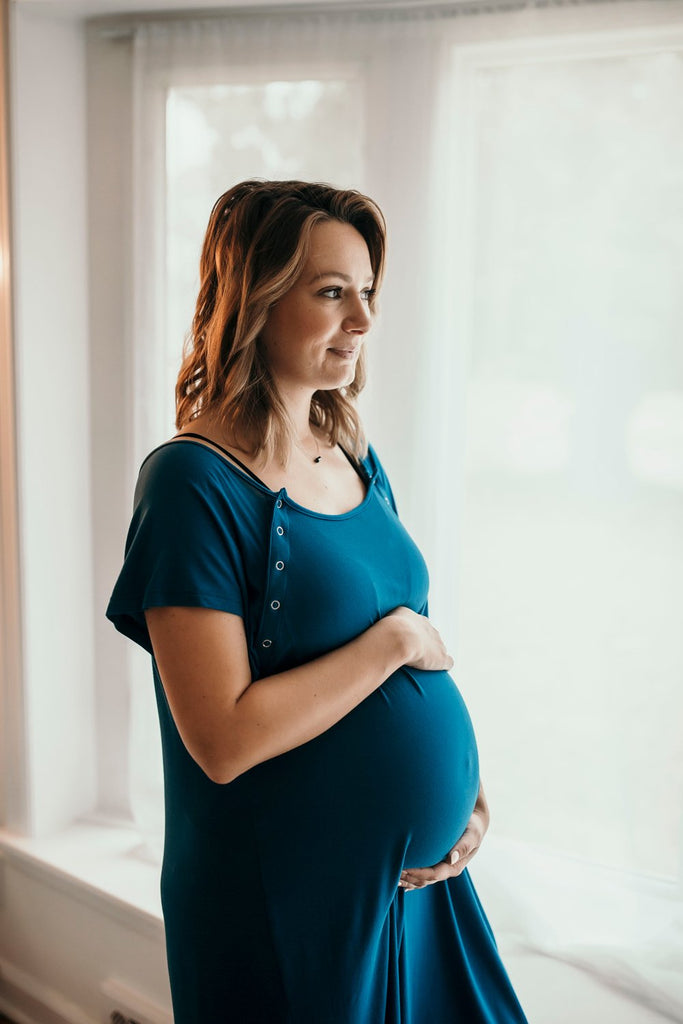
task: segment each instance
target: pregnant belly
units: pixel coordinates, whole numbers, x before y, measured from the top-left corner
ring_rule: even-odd
[[[340,722],[318,738],[249,772],[256,813],[287,822],[287,844],[300,845],[300,858],[329,842],[331,859],[388,855],[395,866],[427,866],[443,858],[464,830],[475,804],[479,783],[477,747],[470,717],[452,677],[446,672],[432,672],[403,668],[393,674],[386,682]]]
[[[376,695],[385,705],[385,738],[377,745],[375,755],[385,786],[385,803],[390,816],[406,839],[405,866],[427,866],[441,859],[462,834],[474,808],[479,786],[479,768],[476,741],[470,717],[462,697],[448,672],[426,672],[404,668],[389,679]]]

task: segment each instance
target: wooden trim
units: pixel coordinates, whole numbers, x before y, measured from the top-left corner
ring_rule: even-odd
[[[23,831],[27,823],[25,772],[25,743],[22,680],[17,456],[16,445],[15,376],[12,300],[10,161],[10,91],[9,0],[0,0],[0,719],[3,723],[0,735],[0,816],[5,825]]]

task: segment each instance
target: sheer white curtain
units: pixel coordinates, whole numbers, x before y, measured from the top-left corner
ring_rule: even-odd
[[[644,33],[527,43],[461,55],[455,83],[476,77],[468,111],[475,124],[469,152],[474,168],[474,217],[469,248],[466,471],[460,585],[459,663],[476,720],[487,724],[480,743],[506,851],[507,880],[520,877],[507,893],[528,898],[510,914],[520,920],[519,935],[548,952],[565,957],[634,992],[676,1019],[683,1019],[683,926],[681,876],[683,789],[683,629],[683,351],[680,346],[681,294],[674,270],[683,257],[683,67],[681,30],[652,37]],[[512,735],[516,754],[503,741]]]
[[[131,376],[135,422],[134,463],[172,432],[172,390],[184,335],[191,320],[200,243],[212,203],[228,186],[248,176],[317,178],[368,191],[384,208],[390,228],[388,277],[371,349],[371,382],[362,405],[369,431],[395,482],[401,513],[426,553],[432,576],[432,612],[456,656],[456,677],[473,715],[494,822],[471,870],[496,926],[534,948],[574,962],[677,1019],[683,1019],[683,917],[681,912],[683,643],[683,351],[680,345],[681,294],[674,269],[683,263],[683,32],[669,25],[647,26],[646,4],[637,16],[619,3],[598,8],[450,17],[378,13],[241,16],[146,23],[135,31],[135,309]],[[148,753],[156,728],[148,665],[135,657],[132,778],[141,827],[152,836],[160,810],[158,759]]]

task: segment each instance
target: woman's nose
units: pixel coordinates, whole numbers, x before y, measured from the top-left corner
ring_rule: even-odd
[[[372,315],[367,302],[358,297],[353,300],[353,305],[347,312],[343,326],[345,330],[365,332],[369,329],[372,323]]]

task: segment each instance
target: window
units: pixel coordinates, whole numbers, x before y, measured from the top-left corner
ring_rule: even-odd
[[[165,346],[167,372],[163,391],[166,401],[172,400],[179,366],[180,341],[189,328],[198,289],[199,247],[213,203],[230,185],[250,177],[294,178],[344,183],[348,188],[363,181],[363,110],[361,83],[357,77],[304,79],[277,78],[278,69],[256,68],[249,69],[248,80],[214,85],[169,87],[166,109],[166,254],[165,288],[167,317]],[[174,407],[169,408],[169,430],[174,419]]]
[[[190,327],[198,288],[198,266],[201,242],[211,208],[220,194],[233,184],[248,177],[319,179],[360,185],[363,175],[363,123],[362,84],[353,69],[331,68],[316,78],[295,78],[279,69],[251,66],[242,73],[232,72],[230,81],[202,85],[170,84],[175,78],[170,74],[165,104],[155,103],[152,116],[165,109],[163,179],[148,184],[165,195],[163,257],[157,264],[143,258],[144,280],[151,293],[161,296],[152,330],[157,341],[151,346],[161,357],[152,370],[144,393],[154,406],[152,414],[140,412],[152,430],[139,441],[143,452],[173,435],[175,418],[174,393],[183,341]],[[163,786],[154,694],[150,683],[148,658],[133,651],[131,657],[132,712],[131,717],[131,799],[134,818],[144,837],[146,854],[160,859],[163,833]]]
[[[578,32],[575,11],[543,11],[545,34],[523,17],[417,19],[362,13],[347,19],[243,18],[142,26],[136,34],[131,72],[135,108],[133,257],[134,296],[127,383],[135,427],[126,455],[132,477],[142,456],[172,431],[171,392],[196,293],[199,247],[212,202],[230,185],[247,176],[318,177],[366,189],[384,208],[391,230],[388,276],[371,351],[371,380],[364,406],[365,422],[393,477],[403,517],[428,557],[432,575],[432,613],[455,650],[456,677],[470,707],[480,744],[483,780],[494,808],[494,827],[473,873],[483,881],[503,858],[510,891],[496,893],[525,942],[579,963],[582,948],[607,977],[612,954],[639,977],[642,993],[671,992],[655,978],[637,937],[655,922],[654,903],[667,907],[658,950],[674,951],[680,864],[681,747],[678,732],[682,651],[674,610],[680,607],[683,365],[675,334],[680,302],[671,269],[681,263],[680,195],[681,35],[668,27],[624,30],[618,4],[611,23],[586,4]],[[137,729],[147,738],[155,726],[149,665],[141,658],[133,671]],[[158,760],[134,769],[138,792],[159,817]]]
[[[485,727],[484,744],[501,831],[619,868],[676,880],[679,872],[682,793],[683,646],[679,609],[683,606],[683,354],[679,341],[680,291],[673,268],[683,263],[680,157],[683,81],[681,53],[635,46],[618,55],[569,54],[550,61],[487,62],[477,72],[473,104],[476,218],[470,248],[472,276],[467,398],[467,443],[459,636],[460,664],[476,717]]]

